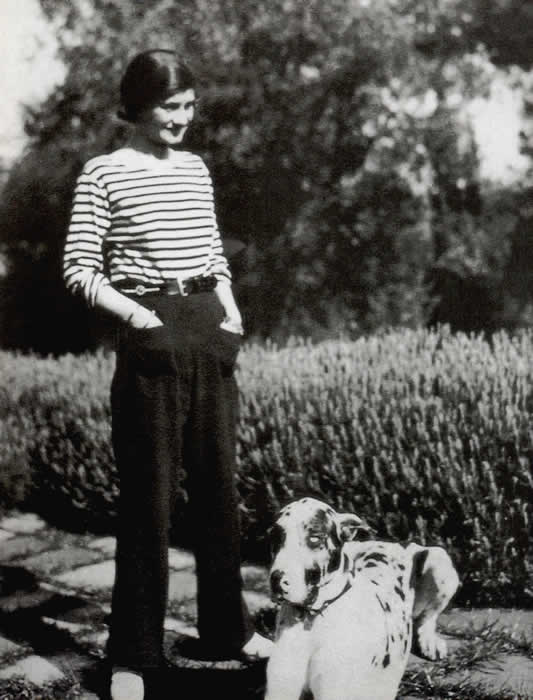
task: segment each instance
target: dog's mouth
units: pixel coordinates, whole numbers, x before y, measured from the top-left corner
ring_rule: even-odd
[[[313,604],[317,599],[318,595],[318,589],[314,589],[303,599],[291,599],[290,593],[284,594],[272,594],[271,597],[272,602],[276,604],[280,604],[285,602],[298,607],[305,608],[311,608]]]

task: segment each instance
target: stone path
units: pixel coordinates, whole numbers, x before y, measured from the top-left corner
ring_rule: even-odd
[[[13,514],[0,520],[0,700],[34,699],[43,700],[108,700],[104,652],[114,567],[114,538],[69,534],[50,527],[34,514]],[[477,611],[453,610],[442,616],[443,628],[449,639],[452,663],[444,676],[437,665],[411,657],[402,700],[421,698],[469,700],[468,687],[473,687],[495,700],[533,700],[533,612],[485,610]],[[264,664],[245,665],[238,661],[206,662],[185,656],[184,649],[194,650],[196,583],[193,557],[187,550],[171,549],[169,555],[170,572],[168,616],[165,621],[167,654],[172,664],[164,680],[148,682],[147,700],[184,697],[179,691],[186,681],[202,697],[230,696],[235,700],[260,700],[264,689]],[[269,599],[265,569],[255,566],[243,566],[245,598],[262,631],[271,631],[275,612]],[[500,645],[493,653],[467,664],[461,663],[476,648],[485,648],[492,629],[509,640],[509,647]],[[426,691],[433,675],[433,692]],[[424,679],[424,692],[416,679]],[[465,688],[463,696],[457,694],[457,688]]]

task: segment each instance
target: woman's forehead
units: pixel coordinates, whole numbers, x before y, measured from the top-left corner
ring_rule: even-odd
[[[165,107],[175,105],[179,105],[190,102],[195,100],[195,92],[193,88],[187,88],[189,89],[174,92],[167,97],[158,104]]]

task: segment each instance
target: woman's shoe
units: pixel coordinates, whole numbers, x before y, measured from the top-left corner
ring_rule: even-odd
[[[244,646],[241,651],[243,656],[252,659],[267,659],[271,653],[274,645],[272,641],[256,632]]]
[[[135,672],[125,669],[113,668],[112,672],[110,694],[111,700],[144,700],[144,682],[142,676]]]

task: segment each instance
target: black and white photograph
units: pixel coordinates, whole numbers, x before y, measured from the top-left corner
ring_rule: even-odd
[[[533,2],[529,0],[0,0],[0,700],[180,700],[197,698],[244,700],[533,700]]]

